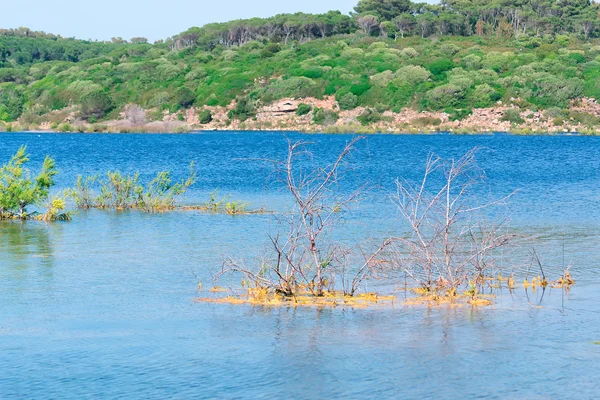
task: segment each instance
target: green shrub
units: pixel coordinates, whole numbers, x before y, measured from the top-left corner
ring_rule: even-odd
[[[174,102],[179,106],[184,108],[188,108],[195,102],[196,98],[195,94],[191,90],[186,87],[180,87],[175,93]]]
[[[97,176],[78,176],[76,186],[68,191],[70,195],[74,200],[78,208],[85,209],[94,208],[118,210],[137,209],[146,212],[161,212],[175,209],[176,200],[186,192],[190,186],[196,182],[195,164],[191,163],[189,177],[179,182],[173,182],[171,173],[167,171],[161,171],[149,182],[145,185],[140,182],[140,174],[127,175],[117,171],[109,171],[104,179]]]
[[[338,104],[341,110],[348,110],[356,108],[356,107],[358,103],[358,97],[354,94],[350,92],[347,92],[338,99]]]
[[[41,206],[44,201],[48,198],[50,188],[54,185],[54,178],[57,173],[54,160],[50,157],[46,157],[42,165],[41,172],[34,178],[31,177],[31,172],[24,166],[30,161],[25,146],[21,146],[8,162],[0,167],[0,219],[19,219],[23,220],[35,217],[38,213],[29,213],[28,206]]]
[[[452,60],[444,59],[439,59],[429,64],[428,68],[431,73],[435,76],[440,77],[446,72],[454,68],[455,66],[454,62]]]
[[[263,58],[267,58],[272,57],[276,54],[281,51],[281,46],[277,43],[270,43],[262,49],[261,53],[261,57]]]
[[[459,52],[460,48],[457,46],[453,44],[443,44],[440,48],[441,53],[445,54],[447,56],[453,56]]]
[[[458,104],[462,99],[464,94],[463,90],[459,87],[451,84],[448,84],[437,87],[429,92],[428,91],[426,99],[429,107],[434,110],[438,110],[443,109],[449,106],[453,106]]]
[[[300,104],[299,104],[297,109],[296,111],[296,115],[299,116],[303,116],[309,114],[312,110],[312,106],[308,104],[302,103]]]
[[[85,94],[79,100],[81,108],[82,117],[86,119],[94,118],[95,119],[101,119],[110,111],[115,107],[111,97],[107,93],[100,91],[93,91]]]
[[[524,122],[525,122],[522,118],[519,109],[511,108],[506,110],[505,110],[504,114],[501,119],[501,121],[509,122],[513,124],[520,124]]]
[[[339,118],[339,115],[333,111],[321,108],[315,108],[313,112],[313,123],[320,125],[332,125],[336,123]]]
[[[472,108],[460,109],[456,109],[450,108],[445,110],[445,111],[449,116],[449,120],[452,121],[459,121],[464,119],[471,115],[472,115],[473,112]]]
[[[283,80],[276,80],[268,85],[264,92],[263,101],[268,102],[284,98],[299,98],[314,97],[319,95],[317,86],[312,79],[305,77],[293,77]]]
[[[587,60],[585,56],[583,54],[575,52],[573,52],[568,55],[568,59],[573,60],[575,63],[580,64],[585,63]]]
[[[207,124],[211,122],[212,122],[213,118],[211,111],[207,109],[202,109],[198,111],[198,115],[200,124]]]
[[[382,118],[381,114],[377,111],[372,109],[365,109],[357,118],[360,123],[364,126],[365,126],[379,122]]]
[[[256,109],[249,101],[246,97],[237,98],[236,105],[233,109],[229,111],[228,115],[229,119],[233,120],[237,119],[243,122],[250,118],[254,117],[256,113]]]

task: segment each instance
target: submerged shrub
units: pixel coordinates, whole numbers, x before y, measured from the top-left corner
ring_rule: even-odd
[[[158,212],[171,210],[175,208],[177,198],[185,193],[189,187],[196,182],[195,164],[191,163],[189,176],[185,180],[174,183],[170,172],[166,171],[159,172],[154,179],[146,185],[140,184],[140,174],[127,175],[117,171],[108,171],[104,180],[97,176],[78,176],[76,186],[68,191],[79,209],[95,208],[120,210],[137,209],[147,212]]]
[[[50,188],[54,185],[54,177],[57,173],[54,160],[47,156],[43,163],[41,172],[34,178],[31,177],[31,172],[24,166],[30,160],[24,145],[11,158],[9,162],[3,165],[0,169],[0,219],[19,219],[23,220],[33,218],[38,216],[39,212],[30,212],[27,207],[34,206],[41,206],[44,201],[48,198]],[[61,207],[59,203],[53,200],[54,205],[49,212],[47,220],[54,219],[59,219],[60,211],[64,210],[64,205]],[[53,215],[58,218],[52,218]]]

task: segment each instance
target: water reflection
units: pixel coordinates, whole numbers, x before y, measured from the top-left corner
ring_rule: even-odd
[[[63,226],[60,224],[53,224],[41,223],[30,221],[22,222],[2,221],[0,224],[0,251],[2,255],[3,266],[9,267],[2,270],[26,274],[28,269],[38,266],[44,267],[43,269],[47,274],[51,274],[55,262],[54,255],[54,247],[53,242],[61,240]]]

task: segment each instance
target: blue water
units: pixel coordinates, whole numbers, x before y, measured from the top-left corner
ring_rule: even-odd
[[[433,308],[396,305],[390,308],[358,309],[270,309],[196,303],[198,280],[208,286],[224,255],[242,255],[251,260],[265,248],[268,233],[277,230],[273,215],[232,216],[182,212],[153,215],[131,212],[80,211],[70,223],[0,223],[0,399],[9,398],[335,398],[599,398],[600,330],[600,284],[596,278],[600,262],[600,138],[573,136],[522,137],[501,135],[477,136],[378,136],[362,140],[349,160],[339,191],[345,193],[368,181],[368,192],[347,218],[344,235],[357,240],[385,236],[398,230],[400,222],[388,198],[395,178],[418,179],[429,151],[453,158],[479,145],[478,163],[486,171],[490,192],[499,197],[518,189],[510,204],[511,225],[518,231],[539,236],[536,246],[547,264],[560,266],[563,246],[577,283],[568,294],[561,290],[501,296],[492,308]],[[290,200],[281,186],[268,177],[272,167],[264,159],[282,158],[288,146],[282,133],[208,133],[184,135],[139,135],[21,134],[0,134],[0,161],[4,162],[24,143],[32,157],[31,168],[36,171],[46,153],[54,157],[60,172],[56,182],[59,189],[72,185],[77,175],[101,173],[111,169],[141,173],[144,180],[165,168],[184,178],[190,161],[197,163],[199,181],[183,201],[191,205],[205,200],[213,189],[251,203],[251,207],[285,210]],[[352,136],[287,134],[287,139],[311,141],[316,165],[331,161]]]

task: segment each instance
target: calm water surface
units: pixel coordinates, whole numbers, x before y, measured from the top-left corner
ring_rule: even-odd
[[[490,136],[372,136],[358,145],[340,192],[348,191],[366,180],[372,185],[368,195],[347,218],[344,234],[355,241],[397,232],[399,223],[387,198],[395,178],[417,179],[431,150],[443,156],[458,156],[475,146],[481,146],[480,165],[486,170],[491,193],[500,196],[519,189],[510,206],[513,228],[542,237],[536,246],[549,269],[562,266],[562,246],[578,284],[568,293],[558,290],[501,296],[495,306],[487,309],[406,307],[360,310],[270,309],[193,303],[198,280],[208,285],[225,254],[257,256],[267,243],[266,234],[278,228],[269,215],[235,217],[184,212],[154,215],[92,211],[79,213],[72,222],[48,224],[34,222],[0,224],[0,398],[227,398],[536,398],[600,398],[600,344],[600,283],[597,278],[600,264],[600,137],[521,137],[498,135]],[[271,167],[258,159],[282,157],[288,145],[281,133],[210,133],[186,135],[44,135],[0,133],[0,160],[6,161],[22,143],[27,145],[36,170],[45,154],[54,156],[60,171],[58,187],[72,186],[77,174],[92,174],[114,169],[130,172],[139,170],[144,179],[165,168],[183,177],[190,161],[196,161],[200,180],[184,200],[190,204],[204,201],[213,189],[268,209],[284,210],[290,201],[278,185],[267,179]],[[329,161],[352,136],[346,135],[289,136],[314,141],[315,162]]]

